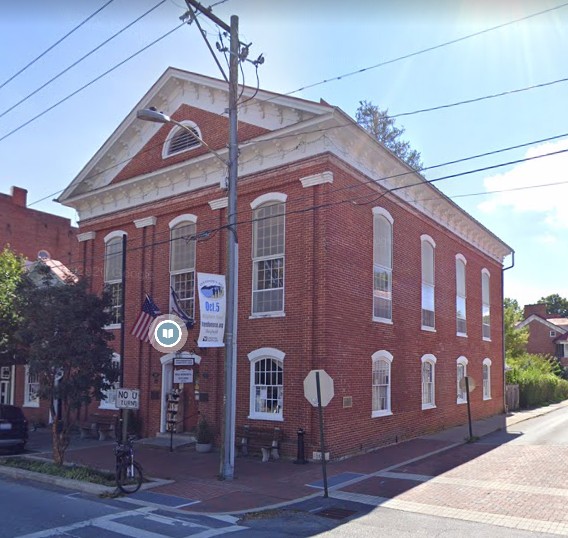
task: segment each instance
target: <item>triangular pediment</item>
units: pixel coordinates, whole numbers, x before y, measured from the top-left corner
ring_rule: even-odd
[[[153,107],[178,121],[191,121],[199,126],[204,141],[222,155],[227,153],[229,92],[228,84],[224,81],[169,67],[165,72],[127,116],[115,131],[63,193],[58,200],[67,205],[73,205],[74,199],[135,177],[145,176],[149,173],[174,167],[182,161],[211,159],[211,152],[202,147],[189,153],[184,153],[164,159],[162,155],[164,143],[168,134],[175,126],[151,123],[138,119],[135,112],[140,109]],[[239,143],[330,113],[334,107],[244,87],[241,92],[241,104],[238,111]]]

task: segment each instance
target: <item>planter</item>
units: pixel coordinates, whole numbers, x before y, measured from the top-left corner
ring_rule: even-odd
[[[196,443],[195,448],[196,446],[196,452],[201,453],[206,453],[211,451],[212,449],[212,443]]]

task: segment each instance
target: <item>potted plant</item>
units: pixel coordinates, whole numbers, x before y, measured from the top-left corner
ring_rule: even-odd
[[[213,433],[211,428],[208,422],[205,417],[201,417],[198,423],[196,433],[196,452],[209,452],[212,447],[213,437]]]

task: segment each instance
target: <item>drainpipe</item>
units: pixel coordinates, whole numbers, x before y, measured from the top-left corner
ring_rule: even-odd
[[[506,367],[505,358],[505,330],[504,307],[504,273],[505,271],[513,268],[515,264],[515,252],[516,251],[512,250],[512,256],[511,265],[502,269],[501,278],[501,284],[502,298],[501,302],[502,314],[502,346],[503,368],[503,401],[504,407],[502,408],[506,411],[507,410],[506,403],[506,372],[505,365]]]

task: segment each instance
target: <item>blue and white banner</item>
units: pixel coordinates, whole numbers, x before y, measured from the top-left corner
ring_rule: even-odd
[[[200,308],[200,331],[198,341],[198,347],[202,348],[211,347],[224,347],[224,339],[226,312],[226,289],[225,276],[205,273],[197,273],[198,292]]]

